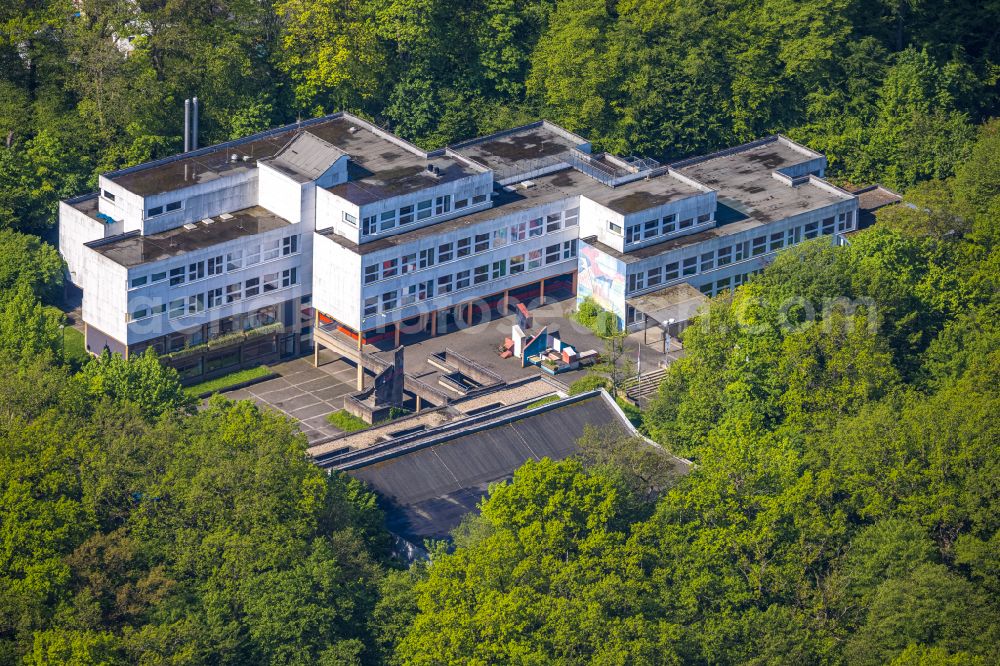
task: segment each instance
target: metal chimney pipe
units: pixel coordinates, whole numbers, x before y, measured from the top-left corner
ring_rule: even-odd
[[[191,138],[192,150],[197,150],[198,146],[199,107],[198,97],[193,97],[193,117]]]
[[[184,104],[184,152],[188,152],[190,149],[190,140],[191,134],[190,130],[191,110],[191,99],[185,99]]]

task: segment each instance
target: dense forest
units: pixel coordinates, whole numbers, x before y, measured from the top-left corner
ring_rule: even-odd
[[[1000,129],[998,4],[966,2],[822,0],[673,1],[347,0],[24,0],[0,5],[0,632],[0,664],[809,664],[980,665],[1000,663]],[[655,450],[602,429],[587,432],[574,460],[526,464],[423,563],[398,562],[374,495],[348,476],[327,475],[306,460],[304,438],[286,421],[253,405],[217,399],[200,411],[155,357],[79,359],[68,355],[59,312],[63,266],[50,238],[57,199],[94,188],[97,173],[180,150],[182,100],[195,94],[203,101],[203,145],[338,108],[356,111],[428,147],[546,116],[616,152],[674,158],[781,131],[829,155],[833,177],[852,183],[880,181],[906,192],[906,204],[882,210],[877,224],[838,247],[817,239],[785,251],[750,283],[713,299],[684,337],[686,355],[673,366],[641,422],[646,435],[697,465],[686,477],[670,477]]]

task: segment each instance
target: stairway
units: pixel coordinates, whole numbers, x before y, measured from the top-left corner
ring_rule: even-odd
[[[657,392],[659,385],[666,373],[666,368],[657,368],[657,369],[647,373],[642,374],[640,378],[634,378],[625,383],[627,397],[641,406],[643,404]]]

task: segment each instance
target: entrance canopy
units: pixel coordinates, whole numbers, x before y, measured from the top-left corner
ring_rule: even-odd
[[[665,324],[671,321],[678,324],[685,322],[693,318],[701,306],[707,301],[707,297],[698,290],[687,283],[681,283],[633,298],[627,299],[626,303],[638,312],[642,313],[647,323],[651,320],[659,325]]]

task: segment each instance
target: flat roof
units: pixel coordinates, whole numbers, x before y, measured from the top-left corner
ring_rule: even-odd
[[[308,129],[296,134],[274,157],[261,160],[266,164],[293,178],[300,183],[315,180],[321,177],[337,160],[346,155],[343,150],[325,141],[312,133]]]
[[[747,144],[746,148],[739,147],[700,159],[695,158],[677,163],[675,169],[718,191],[720,200],[728,199],[736,203],[737,209],[748,217],[766,223],[837,203],[849,197],[846,193],[841,195],[807,181],[799,185],[791,186],[774,178],[771,174],[776,170],[803,163],[820,155],[796,149],[777,136],[771,139]]]
[[[86,244],[92,249],[125,267],[132,267],[184,254],[243,237],[257,234],[292,225],[289,221],[259,206],[255,206],[228,214],[228,220],[218,215],[210,225],[201,221],[195,224],[182,226],[163,232],[143,236],[133,232],[120,236]]]
[[[688,321],[694,317],[699,309],[708,299],[701,291],[685,282],[639,296],[627,299],[626,302],[636,310],[658,323],[664,323],[672,319],[676,322],[683,322]]]
[[[450,149],[471,159],[497,172],[500,180],[509,172],[524,171],[534,163],[541,161],[550,161],[571,149],[588,143],[586,140],[545,121],[540,121],[531,124],[490,135],[472,139],[450,146]]]
[[[258,160],[270,160],[280,154],[298,135],[307,133],[322,142],[349,155],[354,168],[349,177],[358,179],[357,187],[337,193],[356,203],[402,194],[460,177],[477,173],[477,169],[460,159],[441,153],[429,159],[428,154],[350,114],[340,113],[286,126],[241,139],[106,174],[115,183],[140,196],[150,196],[217,179],[223,176],[256,169]],[[442,170],[441,179],[424,172],[430,163]]]
[[[647,180],[641,179],[612,188],[570,167],[530,180],[535,184],[527,189],[517,186],[505,187],[495,193],[492,207],[435,224],[360,244],[354,243],[328,229],[317,231],[355,253],[364,255],[477,224],[500,217],[580,195],[584,196],[625,214],[642,203],[640,210],[701,193],[702,191],[668,174],[661,175]]]

